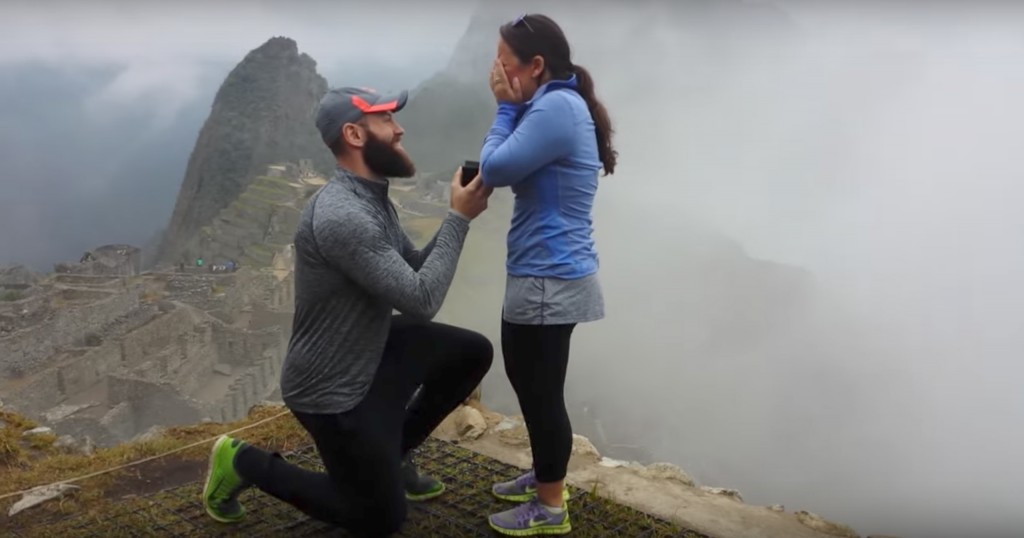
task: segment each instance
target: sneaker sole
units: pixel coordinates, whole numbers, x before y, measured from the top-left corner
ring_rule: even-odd
[[[420,502],[430,500],[438,497],[443,494],[446,490],[446,488],[442,482],[440,489],[436,491],[428,493],[422,494],[411,494],[407,492],[405,494],[406,499],[410,501],[416,502]]]
[[[508,536],[516,536],[523,537],[528,536],[551,535],[560,535],[569,534],[572,530],[571,522],[567,519],[563,524],[555,526],[545,526],[528,529],[504,529],[494,524],[489,517],[488,522],[491,529],[500,534]]]
[[[213,475],[214,457],[224,442],[229,442],[229,438],[223,434],[214,444],[210,455],[206,479],[201,497],[201,501],[207,514],[216,521],[223,523],[235,523],[241,520],[241,515],[237,518],[226,518],[217,514],[212,510],[207,502],[207,498]]]
[[[526,493],[528,494],[511,495],[499,494],[492,489],[492,494],[497,498],[501,500],[520,503],[529,501],[536,497],[536,492]],[[570,494],[567,487],[562,489],[562,497],[563,501],[568,501],[570,497]]]

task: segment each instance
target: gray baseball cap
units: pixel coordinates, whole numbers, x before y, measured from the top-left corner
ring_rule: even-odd
[[[362,117],[367,114],[399,111],[404,107],[408,99],[408,91],[403,90],[395,93],[381,93],[371,88],[359,87],[343,87],[332,89],[325,94],[320,101],[316,116],[316,125],[325,144],[331,146],[340,136],[340,129],[344,124],[358,121]]]

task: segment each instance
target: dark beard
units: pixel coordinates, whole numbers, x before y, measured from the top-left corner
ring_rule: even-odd
[[[363,149],[363,157],[366,165],[374,174],[386,178],[405,178],[412,177],[415,173],[415,167],[407,155],[394,148],[391,143],[385,142],[367,130],[368,137]]]

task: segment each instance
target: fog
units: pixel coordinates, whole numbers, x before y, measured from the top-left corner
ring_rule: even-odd
[[[620,169],[602,180],[595,218],[608,317],[577,329],[567,390],[575,430],[593,438],[607,456],[677,463],[702,483],[738,488],[749,503],[780,503],[853,525],[861,534],[882,533],[908,537],[1001,536],[1024,533],[1024,468],[1018,462],[1024,450],[1024,326],[1024,252],[1020,146],[1024,133],[1024,13],[1007,2],[780,2],[648,2],[628,9],[604,4],[592,20],[568,13],[567,3],[553,12],[574,42],[577,62],[590,68],[616,124]],[[219,81],[242,55],[275,34],[294,37],[332,83],[359,73],[379,85],[410,85],[444,65],[469,16],[469,1],[411,13],[416,25],[373,17],[349,35],[330,24],[354,18],[332,2],[295,9],[268,2],[241,12],[244,24],[228,25],[238,5],[196,7],[206,18],[173,17],[154,4],[127,18],[104,8],[90,19],[109,26],[88,27],[23,7],[21,23],[1,27],[0,70],[51,69],[84,95],[37,97],[22,108],[3,98],[2,149],[19,148],[2,154],[0,261],[73,259],[85,247],[118,240],[112,230],[154,231],[166,224],[190,149]],[[479,263],[471,299],[453,289],[443,317],[497,336],[503,261],[498,256]],[[132,113],[105,129],[129,139],[144,125],[154,137],[144,151],[102,139],[85,145],[90,126],[82,100],[103,118],[118,110]],[[499,360],[483,387],[486,403],[506,413],[516,410]],[[47,86],[46,77],[1,77],[0,90],[23,96]],[[383,64],[359,62],[348,51],[379,42]],[[82,122],[70,140],[53,103],[64,103]],[[477,225],[469,236],[475,245],[501,244],[500,231]],[[95,37],[128,26],[139,26],[115,43]],[[148,113],[154,99],[177,107],[155,119]],[[125,186],[151,180],[157,197]],[[105,228],[84,226],[101,215],[112,221]],[[39,228],[68,212],[78,219]],[[51,140],[65,140],[67,151],[51,152]],[[132,154],[136,167],[110,168]],[[146,68],[155,61],[181,70]],[[112,205],[107,194],[130,192]],[[11,124],[17,108],[29,119]],[[59,206],[53,192],[70,192]],[[517,15],[520,5],[499,7]]]
[[[606,455],[676,462],[704,483],[739,488],[748,502],[811,510],[869,533],[922,537],[1020,535],[1024,530],[1024,469],[1016,462],[1024,449],[1023,285],[1024,257],[1020,145],[1024,131],[1024,42],[1022,9],[1003,3],[779,3],[777,12],[766,1],[760,14],[738,7],[676,9],[656,4],[632,12],[607,13],[602,25],[562,16],[576,46],[577,62],[590,68],[617,124],[621,170],[602,181],[595,222],[609,317],[577,330],[568,391],[576,431],[597,439]],[[803,285],[758,274],[777,267],[751,268],[727,238],[753,258],[790,265]],[[516,406],[499,367],[484,388],[496,406],[512,411]],[[456,317],[497,334],[492,323]]]

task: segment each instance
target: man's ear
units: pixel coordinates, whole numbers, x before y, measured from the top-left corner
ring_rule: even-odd
[[[365,143],[365,134],[362,128],[356,124],[352,123],[347,123],[342,128],[341,134],[344,142],[352,146],[361,148]]]

